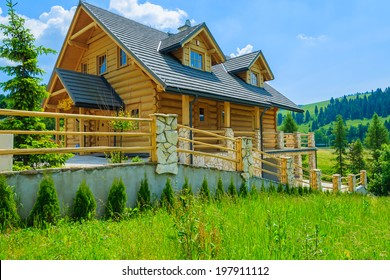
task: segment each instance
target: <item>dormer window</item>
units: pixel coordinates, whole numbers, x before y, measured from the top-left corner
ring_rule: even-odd
[[[199,53],[192,50],[190,52],[190,66],[197,69],[202,70],[203,70],[203,55]]]
[[[258,74],[251,71],[250,74],[250,84],[256,86],[260,85],[258,83],[259,78],[258,80]]]

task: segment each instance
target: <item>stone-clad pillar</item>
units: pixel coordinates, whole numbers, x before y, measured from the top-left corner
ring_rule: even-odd
[[[185,164],[190,164],[190,154],[184,153],[179,153],[179,162]],[[190,139],[190,130],[186,128],[179,128],[179,137],[181,138]],[[190,142],[186,141],[179,141],[179,143],[178,145],[180,149],[189,150],[190,150]]]
[[[277,134],[277,147],[275,148],[279,149],[283,149],[285,148],[284,141],[284,132],[282,131],[278,131]]]
[[[178,142],[177,123],[177,115],[171,114],[154,114],[156,123],[156,148],[157,164],[156,173],[161,174],[167,173],[176,174],[178,173],[178,161],[177,146]]]
[[[253,175],[253,163],[254,165],[252,149],[253,147],[252,139],[250,138],[244,137],[239,139],[242,141],[241,150],[242,148],[242,154],[241,152],[242,158],[242,162],[243,166],[242,170],[244,179],[247,179]]]
[[[310,186],[312,189],[322,191],[321,173],[321,170],[317,169],[312,169],[310,173]]]
[[[255,137],[255,143],[254,148],[258,150],[261,150],[262,148],[261,132],[260,130],[255,130],[255,134],[254,139]]]
[[[295,182],[294,174],[293,159],[290,157],[281,157],[281,183],[284,184],[289,184],[290,186],[294,186]]]

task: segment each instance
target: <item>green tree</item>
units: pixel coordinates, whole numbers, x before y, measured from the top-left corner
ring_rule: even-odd
[[[377,114],[375,113],[369,125],[365,140],[365,142],[366,146],[372,150],[372,154],[375,162],[376,161],[377,161],[379,157],[379,149],[381,148],[382,144],[389,144],[389,133],[385,126],[384,125],[380,120]]]
[[[150,199],[151,201],[151,195],[146,175],[145,173],[144,178],[141,182],[141,185],[139,190],[137,194],[137,202],[138,208],[142,211],[149,209],[151,206]]]
[[[374,171],[372,178],[369,183],[368,187],[369,191],[370,191],[376,195],[390,195],[390,145],[384,143],[380,152],[378,149],[379,153],[378,161],[373,164],[375,165]]]
[[[20,220],[19,216],[17,212],[17,208],[15,200],[15,195],[13,190],[7,183],[6,178],[2,175],[0,175],[0,232],[5,229],[15,227],[19,225]]]
[[[118,179],[114,179],[114,181],[111,187],[108,195],[108,199],[106,209],[106,217],[109,218],[116,220],[121,220],[125,211],[127,198],[126,192],[126,188],[122,180],[122,178]]]
[[[219,177],[218,181],[215,195],[215,199],[218,201],[222,200],[222,199],[224,195],[223,183],[221,177]]]
[[[337,173],[342,175],[342,177],[345,173],[347,165],[346,164],[346,157],[347,153],[346,150],[348,146],[346,139],[346,134],[347,134],[345,125],[343,119],[341,115],[337,115],[336,122],[333,128],[333,133],[335,137],[334,141],[333,142],[333,147],[335,150],[334,154],[336,155],[334,168]]]
[[[291,114],[292,113],[288,113],[283,121],[283,122],[281,130],[287,133],[292,133],[298,130],[298,127],[296,123]]]
[[[40,46],[35,46],[35,39],[30,30],[25,27],[25,19],[18,15],[15,10],[16,4],[13,4],[12,0],[7,0],[8,14],[8,24],[0,24],[0,29],[4,36],[0,50],[0,57],[12,62],[10,65],[0,66],[0,70],[12,79],[0,83],[0,88],[9,93],[8,102],[8,108],[17,110],[40,111],[43,98],[48,95],[45,88],[41,83],[42,79],[40,77],[45,73],[42,69],[38,67],[38,56],[55,53],[54,50]],[[0,125],[0,129],[27,130],[45,130],[45,124],[40,118],[32,117],[9,117],[2,121]],[[50,136],[34,135],[15,135],[14,142],[15,148],[29,148],[38,147],[53,148],[58,146],[50,139]],[[16,161],[22,161],[24,165],[28,165],[35,168],[43,162],[50,166],[58,166],[63,164],[69,155],[53,157],[53,155],[48,154],[40,156],[37,163],[37,158],[30,155],[14,157]]]
[[[73,213],[72,215],[74,219],[79,221],[86,220],[91,220],[95,217],[96,211],[96,202],[94,197],[90,189],[85,180],[83,180],[80,185],[78,191],[77,189],[76,195],[74,201],[73,209]]]
[[[172,187],[171,182],[169,178],[167,178],[166,182],[165,187],[162,192],[161,197],[161,203],[163,207],[170,211],[174,206],[175,201],[174,192]]]
[[[208,186],[208,182],[206,178],[205,176],[201,186],[200,191],[200,195],[199,193],[200,198],[206,201],[209,201],[210,199],[210,191]]]
[[[364,151],[362,143],[359,138],[357,140],[349,145],[349,151],[348,155],[349,165],[349,170],[354,174],[359,173],[361,169],[362,170],[366,168],[366,164],[364,158]]]

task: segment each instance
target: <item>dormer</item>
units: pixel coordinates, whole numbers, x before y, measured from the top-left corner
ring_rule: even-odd
[[[223,63],[228,73],[235,75],[243,80],[247,83],[259,87],[264,87],[264,82],[275,79],[270,68],[261,51],[257,51],[251,53],[232,58]]]
[[[159,48],[160,53],[170,54],[179,60],[183,65],[188,66],[201,71],[211,72],[211,67],[216,64],[219,64],[225,61],[225,57],[205,23],[200,24],[192,27],[190,21],[187,20],[184,26],[180,27],[178,34],[170,34],[169,37],[161,41]]]

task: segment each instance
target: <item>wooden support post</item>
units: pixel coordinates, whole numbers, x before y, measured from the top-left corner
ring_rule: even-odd
[[[243,171],[243,167],[242,152],[242,138],[238,138],[238,141],[236,143],[236,158],[238,162],[236,164],[236,171]]]
[[[56,131],[60,131],[60,121],[59,117],[56,117],[55,120],[55,129]],[[60,140],[61,136],[60,135],[56,135],[55,137],[56,141],[56,144],[59,145],[60,145]],[[56,109],[56,113],[60,113],[60,109]]]
[[[348,182],[349,192],[354,192],[356,185],[356,175],[352,174],[349,174],[348,177]]]
[[[337,192],[341,190],[341,175],[339,174],[335,174],[332,176],[333,192]]]
[[[286,157],[282,157],[281,160],[281,175],[280,179],[282,184],[286,184],[287,182],[287,159]]]
[[[188,95],[182,95],[182,124],[186,126],[189,126],[190,122],[190,114],[189,110],[190,98]]]
[[[225,100],[224,105],[224,127],[226,128],[230,128],[231,126],[231,109],[230,102],[226,102]]]
[[[84,148],[85,147],[84,138],[85,136],[84,135],[80,135],[79,138],[80,148]],[[84,132],[84,119],[82,118],[80,118],[79,126],[80,132]],[[84,108],[79,107],[81,108],[79,108],[79,113],[80,115],[84,114]],[[80,155],[84,155],[86,153],[80,153]]]
[[[260,109],[259,107],[255,107],[254,118],[255,118],[254,122],[254,126],[255,130],[259,130],[260,128]]]
[[[317,190],[322,191],[321,173],[321,170],[319,169],[312,169],[310,172],[310,186],[313,190]]]
[[[360,173],[360,178],[361,186],[365,187],[366,189],[367,187],[367,174],[366,170],[361,170]]]
[[[153,162],[157,162],[157,134],[156,123],[157,119],[155,115],[150,115],[151,119],[152,117],[152,121],[150,124],[150,131],[152,135],[150,136],[151,138],[151,144],[152,148],[151,153],[151,161]]]

